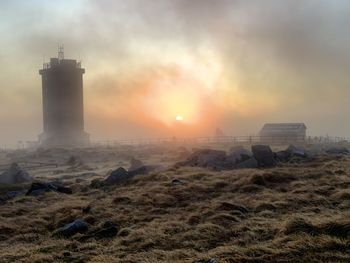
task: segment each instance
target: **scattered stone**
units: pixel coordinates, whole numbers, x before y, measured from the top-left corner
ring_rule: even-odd
[[[266,182],[264,177],[263,176],[258,174],[255,174],[251,177],[250,182],[255,185],[266,186],[267,184],[267,182]]]
[[[1,174],[0,175],[0,184],[18,184],[32,181],[32,177],[29,174],[29,173],[24,170],[21,169],[17,163],[12,163],[11,167],[6,171]]]
[[[4,194],[0,194],[0,203],[3,202],[5,202],[14,198],[18,196],[25,195],[27,191],[28,190],[17,190],[13,191],[9,191]]]
[[[324,155],[327,153],[324,150],[318,147],[313,147],[313,148],[306,150],[306,153],[308,157],[315,157],[319,156]]]
[[[87,206],[87,207],[82,208],[82,212],[85,214],[89,213],[91,210],[91,206]]]
[[[58,229],[53,233],[54,236],[67,238],[71,237],[77,233],[84,233],[88,231],[88,224],[84,221],[80,219],[78,219],[74,221],[73,222],[66,225],[65,226]]]
[[[193,262],[196,263],[217,263],[216,259],[212,258],[213,259],[204,259],[197,261]]]
[[[182,185],[186,184],[186,182],[182,180],[178,179],[173,179],[171,183],[173,185]]]
[[[93,179],[90,184],[90,187],[95,188],[99,188],[104,186],[105,185],[104,181],[103,181],[99,179]]]
[[[84,165],[84,163],[82,159],[78,156],[75,156],[74,155],[70,156],[70,157],[66,163],[66,165],[68,165],[74,167],[79,167]]]
[[[52,182],[50,183],[34,182],[33,184],[32,182],[31,188],[27,191],[26,195],[37,196],[44,193],[53,191],[67,194],[72,194],[72,192],[71,188],[67,187],[64,186],[57,183]]]
[[[112,238],[118,235],[118,230],[116,226],[112,221],[108,220],[101,225],[101,226],[96,229],[92,230],[88,232],[78,240],[83,241],[93,238],[97,240],[104,239]]]
[[[350,152],[348,148],[344,147],[333,147],[326,150],[327,155],[328,154],[341,155],[346,155],[350,154]]]
[[[253,155],[256,160],[257,160],[258,166],[259,167],[265,168],[268,167],[273,167],[275,164],[274,155],[269,145],[253,145],[252,148]]]
[[[105,181],[105,183],[109,184],[110,185],[117,184],[125,181],[131,178],[132,177],[124,168],[120,167],[119,168],[112,172],[111,173]]]
[[[64,251],[63,254],[64,257],[68,257],[72,255],[71,254],[69,251]]]

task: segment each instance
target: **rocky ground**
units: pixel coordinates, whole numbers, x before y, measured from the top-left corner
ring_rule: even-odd
[[[18,162],[20,169],[24,170],[23,160],[57,164],[57,166],[46,166],[27,169],[25,175],[12,167],[14,172],[27,180],[23,184],[0,185],[0,262],[182,262],[350,262],[350,157],[340,152],[302,155],[296,148],[292,157],[286,152],[273,153],[272,167],[260,167],[261,160],[240,149],[241,154],[236,159],[237,153],[209,152],[198,150],[182,147],[141,146],[137,147],[120,147],[100,149],[68,150],[60,149],[23,152],[1,153],[0,159],[2,163]],[[242,168],[241,164],[247,161],[256,168]],[[228,150],[225,145],[212,147],[218,150]],[[130,168],[130,159],[134,159]]]

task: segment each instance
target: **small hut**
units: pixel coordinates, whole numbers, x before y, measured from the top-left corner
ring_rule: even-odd
[[[307,126],[303,123],[266,123],[263,127],[260,132],[260,141],[268,143],[293,143],[304,142],[306,138],[306,132]]]

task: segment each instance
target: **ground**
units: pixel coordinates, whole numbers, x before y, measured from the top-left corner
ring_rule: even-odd
[[[306,163],[290,163],[268,169],[247,169],[227,171],[212,171],[203,168],[189,167],[174,168],[171,164],[182,158],[187,153],[185,148],[134,147],[126,148],[111,147],[106,149],[74,150],[39,151],[25,154],[17,152],[10,155],[2,154],[2,162],[16,159],[56,161],[60,166],[30,170],[31,175],[37,180],[60,180],[74,190],[72,195],[50,192],[37,197],[19,196],[0,204],[0,262],[119,262],[128,263],[145,262],[192,262],[214,258],[219,262],[350,262],[350,158],[345,156],[323,156]],[[78,218],[83,219],[93,227],[111,219],[119,229],[118,236],[110,239],[79,241],[80,233],[69,239],[53,237],[52,231]],[[97,188],[88,187],[93,178],[106,178],[106,174],[119,166],[127,167],[129,157],[136,157],[147,163],[160,164],[167,168],[162,171],[136,177],[120,185]],[[72,154],[80,156],[85,164],[72,168],[64,163]]]

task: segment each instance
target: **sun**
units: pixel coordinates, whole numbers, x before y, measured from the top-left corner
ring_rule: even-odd
[[[183,121],[183,116],[181,115],[176,115],[176,116],[175,120],[180,122]]]

